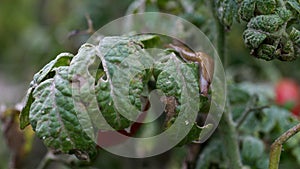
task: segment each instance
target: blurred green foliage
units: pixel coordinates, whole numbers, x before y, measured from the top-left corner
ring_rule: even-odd
[[[61,0],[42,0],[38,1],[30,0],[15,0],[11,1],[7,0],[2,0],[0,3],[0,44],[1,48],[0,53],[0,72],[6,75],[13,80],[20,82],[24,82],[24,79],[30,80],[32,73],[36,72],[43,65],[51,60],[55,56],[63,51],[67,51],[74,52],[88,37],[75,37],[68,40],[68,34],[73,30],[83,30],[87,28],[87,24],[84,15],[89,14],[94,22],[94,27],[97,29],[106,23],[123,15],[130,1],[129,0],[119,1],[115,0],[87,1],[73,0],[75,1]]]
[[[205,32],[214,44],[216,44],[216,28],[212,20],[213,16],[208,7],[197,5],[204,0],[170,1],[165,0],[151,1],[146,1],[146,8],[139,8],[133,5],[130,6],[132,11],[127,10],[133,0],[95,0],[85,1],[75,0],[71,1],[65,0],[0,0],[0,83],[11,84],[20,84],[24,90],[28,87],[33,74],[52,59],[59,53],[64,52],[68,52],[75,53],[80,45],[89,37],[87,36],[79,36],[68,38],[69,33],[74,30],[83,30],[87,28],[85,15],[89,14],[94,23],[94,28],[97,29],[112,20],[122,16],[126,13],[148,11],[158,11],[167,12],[181,16],[192,22]],[[246,95],[252,95],[251,89],[259,89],[263,90],[269,87],[269,93],[265,93],[267,97],[260,97],[260,100],[266,100],[271,103],[270,86],[272,87],[277,80],[283,77],[289,77],[300,81],[300,75],[299,71],[300,59],[290,63],[285,63],[278,61],[268,62],[249,57],[249,50],[244,46],[242,35],[247,24],[241,24],[233,23],[229,32],[227,32],[228,42],[226,47],[228,55],[224,64],[228,76],[232,83],[241,83],[237,86],[246,91]],[[242,125],[239,131],[243,137],[241,139],[242,147],[263,147],[267,152],[269,144],[285,130],[291,125],[285,121],[281,121],[275,118],[281,117],[285,119],[290,119],[288,112],[277,107],[272,107],[272,113],[270,110],[257,112],[248,117],[248,122]],[[166,165],[170,168],[181,168],[181,164],[186,154],[186,150],[182,148],[178,148],[173,151],[165,154],[156,158],[149,158],[141,160],[137,160],[118,157],[103,151],[93,165],[98,167],[111,168],[128,168],[149,166],[150,163],[162,157],[167,157],[171,159]],[[295,168],[295,162],[299,168],[300,162],[299,133],[296,137],[289,141],[282,156],[282,161],[281,168]],[[250,166],[264,166],[267,159],[265,152],[257,151],[258,154],[253,154],[242,148],[243,162]],[[0,136],[0,169],[7,169],[9,153],[1,134]],[[203,159],[207,159],[208,163],[212,161],[221,163],[224,160],[221,154],[212,149],[203,149]],[[245,106],[247,99],[243,103],[234,105],[234,118],[238,120],[239,114]],[[214,147],[219,148],[223,145],[217,141],[218,137],[209,142],[207,147]],[[253,127],[253,123],[258,124],[254,130],[248,131]],[[200,7],[196,9],[190,8],[190,4]],[[25,91],[21,90],[20,97],[24,95]],[[143,1],[139,0],[135,1],[137,5]],[[262,158],[254,164],[258,156]],[[207,164],[200,161],[201,165],[205,166]],[[241,93],[237,92],[233,92],[236,96]],[[53,164],[53,168],[62,165],[57,165]],[[5,88],[0,88],[2,92]],[[243,99],[247,96],[241,96]],[[21,100],[15,100],[16,103]],[[212,157],[208,158],[207,154]],[[1,92],[0,96],[3,97]]]
[[[0,44],[1,48],[0,53],[0,75],[5,74],[4,78],[17,84],[23,83],[25,87],[33,76],[31,75],[52,59],[59,53],[66,51],[74,53],[78,48],[89,36],[79,36],[68,39],[68,34],[74,30],[83,30],[87,28],[85,14],[89,14],[94,23],[95,29],[99,28],[106,23],[123,15],[130,12],[135,6],[131,5],[128,12],[126,11],[132,1],[131,0],[117,1],[119,0],[83,1],[75,0],[71,2],[66,0],[42,0],[38,1],[28,0],[29,1],[22,0],[16,1],[2,0],[0,3]],[[227,47],[228,57],[226,60],[226,67],[241,73],[236,77],[238,81],[265,79],[266,76],[272,77],[273,82],[282,76],[287,77],[293,77],[299,80],[300,75],[297,71],[297,67],[300,63],[299,59],[291,63],[283,63],[278,61],[270,62],[266,62],[249,57],[249,52],[243,44],[242,33],[247,25],[234,24],[228,35],[229,35]],[[165,1],[161,0],[156,3],[147,0],[147,8],[142,11],[158,11],[169,12],[184,17],[202,29],[211,39],[214,43],[214,37],[215,27],[211,20],[212,15],[206,6],[199,6],[199,8],[189,11],[189,3],[195,5],[199,4],[199,1],[186,2],[176,1]]]

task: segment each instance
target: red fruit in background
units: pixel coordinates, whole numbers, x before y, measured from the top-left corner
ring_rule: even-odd
[[[277,104],[285,107],[294,112],[298,111],[296,109],[297,105],[296,104],[300,103],[300,89],[298,85],[294,80],[290,79],[281,79],[277,84],[275,88],[276,100],[275,100]],[[300,104],[299,105],[300,107]]]
[[[297,116],[300,116],[300,102],[298,102],[298,104],[292,109],[292,113]]]

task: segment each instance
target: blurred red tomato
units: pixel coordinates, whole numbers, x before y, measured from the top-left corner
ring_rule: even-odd
[[[300,89],[298,85],[294,80],[290,79],[282,79],[276,84],[275,89],[276,100],[275,100],[277,104],[285,107],[293,112],[294,115],[299,114],[300,106]],[[299,102],[299,106],[298,104]]]
[[[300,116],[300,102],[298,102],[298,104],[292,109],[292,113],[297,116]]]

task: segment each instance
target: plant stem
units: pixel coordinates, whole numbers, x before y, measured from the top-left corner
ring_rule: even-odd
[[[228,157],[229,161],[229,165],[231,169],[241,169],[242,167],[238,143],[238,138],[237,133],[234,122],[233,122],[231,114],[231,113],[230,109],[229,111],[225,111],[221,120],[219,128],[222,135],[225,151],[227,153],[226,156]],[[218,21],[218,49],[219,55],[223,63],[223,66],[225,63],[226,56],[225,49],[226,43],[225,30],[222,24]]]
[[[260,111],[264,109],[269,108],[269,106],[261,106],[259,107],[252,107],[254,108],[247,107],[244,111],[241,116],[241,117],[237,120],[236,125],[237,130],[244,122],[250,113],[253,112]]]
[[[196,164],[200,151],[200,146],[201,148],[200,144],[195,143],[191,143],[193,144],[188,145],[188,153],[186,159],[185,159],[183,164],[182,169],[194,169],[196,168]]]
[[[257,95],[254,95],[248,102],[245,109],[244,110],[240,117],[236,122],[236,129],[240,129],[239,128],[244,122],[247,118],[248,116],[251,112],[255,112],[260,111],[266,108],[270,108],[269,107],[268,105],[264,106],[257,107],[258,97]]]
[[[231,169],[241,169],[242,167],[238,143],[238,138],[234,123],[232,119],[231,114],[229,111],[224,112],[224,113],[219,126],[219,130],[222,136],[224,148],[226,153],[225,156],[227,156],[229,161],[229,165]]]
[[[217,47],[219,56],[222,62],[224,67],[225,67],[227,63],[226,62],[226,55],[225,51],[226,53],[225,47],[226,49],[226,44],[225,29],[223,25],[218,21],[217,22],[218,36],[217,43]]]
[[[225,151],[229,161],[229,165],[231,169],[241,169],[242,167],[238,143],[238,138],[237,133],[234,122],[233,122],[231,114],[230,106],[228,105],[227,104],[228,111],[225,111],[219,125],[219,130],[222,136]],[[217,45],[218,53],[225,68],[226,64],[226,42],[225,27],[220,22],[216,13],[216,12],[213,12],[213,17],[214,15],[215,22],[217,25],[217,36],[218,34]],[[210,1],[211,11],[215,11],[215,6],[214,1]]]
[[[270,156],[269,169],[278,169],[279,167],[280,156],[281,154],[282,148],[282,144],[284,143],[293,136],[299,132],[300,132],[300,123],[298,124],[287,131],[277,139],[276,140],[272,145],[271,147]]]
[[[214,19],[216,24],[217,30],[217,48],[219,56],[223,64],[223,66],[226,65],[226,47],[226,41],[225,28],[221,22],[220,22],[216,12],[216,7],[214,1],[209,1],[209,3],[212,13]]]
[[[39,164],[37,168],[38,169],[46,169],[51,162],[52,161],[53,161],[54,156],[52,152],[50,151],[48,151],[44,158],[42,160]]]

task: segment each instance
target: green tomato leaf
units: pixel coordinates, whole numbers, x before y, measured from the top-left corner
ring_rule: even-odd
[[[126,118],[122,116],[119,112],[115,110],[114,106],[115,106],[112,98],[110,94],[111,92],[111,88],[109,87],[109,83],[105,80],[100,79],[95,89],[96,89],[97,101],[100,107],[100,110],[102,114],[107,122],[113,129],[118,130],[126,128],[130,126],[131,122]],[[110,130],[106,128],[101,126],[98,128],[108,130]]]
[[[300,56],[300,48],[297,44],[298,41],[296,33],[294,29],[290,32],[292,26],[296,26],[299,22],[299,18],[300,6],[299,1],[295,0],[289,0],[280,2],[275,0],[244,0],[240,1],[239,14],[240,18],[248,22],[247,27],[243,35],[246,46],[251,49],[251,54],[257,58],[263,59],[267,61],[271,60],[276,59],[283,61],[293,61]]]
[[[277,3],[276,4],[276,0],[257,0],[257,10],[262,14],[271,14],[275,11]]]
[[[34,75],[33,80],[30,85],[31,86],[28,90],[24,100],[24,103],[25,105],[21,112],[20,117],[20,128],[23,129],[30,124],[29,119],[29,115],[30,107],[33,101],[32,93],[37,85],[41,83],[42,81],[47,79],[53,77],[54,74],[52,73],[51,75],[51,71],[55,68],[61,66],[68,66],[73,56],[72,54],[68,53],[61,53],[53,60],[44,66],[39,72]]]
[[[31,88],[29,88],[25,97],[24,101],[25,105],[20,114],[20,128],[23,129],[30,124],[29,116],[30,108],[31,105],[34,100],[32,94],[33,90],[32,86]]]
[[[213,139],[210,141],[209,141],[207,146],[205,146],[203,150],[199,156],[197,163],[198,164],[196,168],[199,169],[209,169],[211,168],[211,164],[219,164],[221,165],[227,162],[225,159],[223,159],[224,150],[222,147],[222,143],[220,138],[218,139]]]
[[[249,47],[254,48],[258,48],[261,43],[267,38],[267,35],[256,30],[250,29],[248,29],[244,31],[243,36],[245,44]]]
[[[300,47],[300,31],[293,27],[291,33],[290,31],[290,35],[289,35],[291,40],[296,44],[294,45],[296,45]]]
[[[299,15],[300,13],[300,5],[299,1],[295,0],[287,0],[287,4],[296,11],[298,12]]]
[[[135,38],[127,37],[105,37],[100,43],[98,47],[103,67],[106,75],[98,81],[96,88],[97,98],[102,114],[110,125],[115,129],[123,129],[129,126],[138,116],[140,112],[142,103],[141,102],[140,97],[143,91],[144,87],[148,82],[151,72],[150,70],[153,64],[152,58],[145,49],[142,48],[143,44],[137,39],[146,40],[154,37],[150,36],[133,37]]]
[[[159,43],[160,45],[160,39],[157,35],[147,34],[139,34],[141,35],[136,35],[131,37],[132,39],[142,42],[142,43],[144,46],[144,48],[152,48],[158,45]]]
[[[216,9],[218,17],[220,21],[224,26],[229,27],[232,25],[234,18],[235,18],[238,11],[237,4],[235,0],[218,0],[219,1],[215,2],[216,4]]]
[[[198,79],[199,75],[197,74],[198,70],[198,66],[193,63],[186,63],[177,58],[177,57],[174,53],[168,54],[164,52],[160,54],[163,56],[160,59],[156,64],[154,70],[154,75],[156,78],[156,84],[157,88],[162,90],[167,96],[173,96],[179,99],[181,94],[181,90],[180,87],[182,84],[175,80],[178,75],[176,72],[180,71],[184,71],[184,69],[188,68],[192,70],[190,75],[189,73],[185,78],[187,78],[190,80],[194,79]],[[191,86],[199,89],[199,85],[198,81],[195,81]],[[194,88],[193,91],[195,90]]]
[[[277,58],[280,60],[285,61],[292,61],[296,59],[297,59],[298,54],[297,51],[295,52],[294,44],[293,43],[290,39],[284,38],[282,38],[281,41],[282,48],[281,53]]]
[[[180,104],[176,107],[176,111],[173,119],[172,119],[167,123],[174,125],[177,119],[188,119],[189,114],[192,114],[189,112],[198,112],[201,106],[199,97],[195,96],[195,93],[199,93],[199,84],[197,80],[198,76],[194,68],[195,68],[193,64],[187,64],[182,61],[176,57],[177,56],[173,53],[168,54],[163,51],[162,56],[155,66],[154,73],[155,78],[156,76],[156,85],[157,89],[162,90],[168,97],[171,96],[175,97]],[[204,127],[200,127],[193,122],[186,121],[182,120],[177,127],[179,127],[178,130],[180,130],[180,126],[193,125],[191,129],[187,135],[178,145],[179,146],[189,143],[193,141],[198,140],[205,136],[206,132],[210,130],[212,126],[211,123]],[[187,96],[182,93],[187,91],[189,95],[188,102],[186,99]],[[189,113],[183,113],[188,107]],[[183,86],[189,90],[183,90]]]
[[[181,60],[173,53],[168,53],[154,50],[146,49],[156,43],[157,37],[153,35],[142,35],[127,37],[107,37],[101,40],[98,46],[94,46],[90,44],[84,44],[79,50],[76,56],[66,53],[58,55],[56,59],[52,61],[41,70],[34,77],[25,99],[26,104],[21,115],[21,127],[23,128],[30,123],[39,138],[43,139],[45,145],[58,151],[64,153],[75,154],[78,158],[87,160],[95,156],[97,152],[94,140],[95,136],[93,125],[100,129],[107,129],[105,124],[100,121],[105,120],[110,126],[116,130],[124,129],[130,126],[140,114],[144,104],[141,96],[148,94],[150,88],[147,84],[154,75],[156,81],[154,87],[163,91],[168,96],[174,97],[178,103],[175,108],[173,122],[180,124],[175,126],[176,131],[188,133],[186,137],[182,140],[180,144],[186,144],[202,138],[213,126],[209,124],[203,127],[199,127],[195,122],[186,120],[196,116],[202,105],[199,96],[199,83],[198,66],[192,63],[187,64]],[[189,131],[183,131],[184,126],[188,126],[192,129]],[[178,133],[174,132],[174,138],[176,139]],[[157,62],[157,56],[162,56]]]
[[[300,164],[300,147],[298,146],[294,148],[293,147],[292,154],[296,159],[297,163]]]
[[[264,169],[268,168],[269,164],[269,156],[266,154],[264,154],[255,162],[257,169]]]
[[[257,1],[253,0],[246,0],[242,1],[242,2],[239,9],[239,14],[241,19],[248,22],[249,20],[250,22],[250,19],[254,17],[255,7],[255,2]]]
[[[263,44],[259,46],[257,53],[257,57],[260,58],[261,58],[268,61],[273,60],[275,55],[276,49],[276,47],[272,45],[267,44]]]
[[[263,155],[265,147],[264,148],[264,144],[260,139],[250,136],[248,136],[244,138],[242,145],[242,149],[241,151],[243,159],[249,162],[253,162],[257,160]]]
[[[296,118],[292,116],[291,112],[290,112],[287,110],[279,107],[273,106],[268,109],[265,109],[264,112],[269,114],[269,116],[274,116],[276,118],[277,126],[276,130],[277,129],[279,133],[282,133],[286,131],[298,123],[300,122],[296,119]]]
[[[247,26],[248,28],[252,28],[257,30],[261,30],[262,31],[271,33],[279,30],[279,29],[282,25],[284,22],[278,15],[274,15],[274,14],[272,15],[260,15],[255,17],[251,19]]]
[[[274,112],[264,110],[263,113],[263,115],[261,119],[261,123],[260,127],[262,132],[264,133],[268,133],[272,131],[270,130],[273,130],[276,125],[277,122],[276,113],[272,113]]]
[[[90,44],[83,44],[79,50],[77,55],[73,59],[70,64],[69,69],[69,79],[71,80],[72,90],[72,96],[74,100],[74,105],[76,109],[79,113],[77,115],[85,132],[92,138],[96,138],[95,137],[93,129],[93,125],[98,126],[98,127],[102,124],[98,122],[101,121],[100,112],[98,107],[97,100],[95,94],[95,79],[98,73],[101,69],[99,71],[99,66],[101,65],[100,60],[97,49],[94,45]]]
[[[296,33],[296,36],[292,37],[294,39],[290,39],[292,40],[294,44],[294,48],[296,57],[298,57],[299,59],[300,55],[300,31],[298,30],[299,31],[294,33]],[[294,35],[289,35],[292,36]]]
[[[35,99],[31,106],[29,118],[30,118],[30,122],[38,137],[42,139],[47,146],[63,153],[67,153],[74,154],[80,159],[87,160],[95,156],[96,152],[96,147],[94,143],[87,135],[82,128],[76,115],[77,114],[73,103],[72,93],[70,81],[68,79],[68,74],[69,70],[68,67],[62,66],[55,69],[55,76],[40,83],[33,92],[33,98]]]
[[[73,57],[73,55],[69,53],[61,53],[53,60],[44,66],[39,72],[34,75],[33,80],[31,83],[31,86],[38,84],[44,80],[46,80],[49,74],[53,69],[54,68],[61,66],[67,66],[69,65],[71,60]]]
[[[231,85],[227,88],[229,88],[229,90],[228,94],[229,100],[231,104],[236,104],[240,103],[244,104],[248,102],[249,99],[251,99],[251,95],[246,91],[235,85]]]
[[[283,7],[278,8],[276,10],[276,14],[280,17],[286,22],[287,22],[291,19],[293,15],[292,11],[289,10]]]

